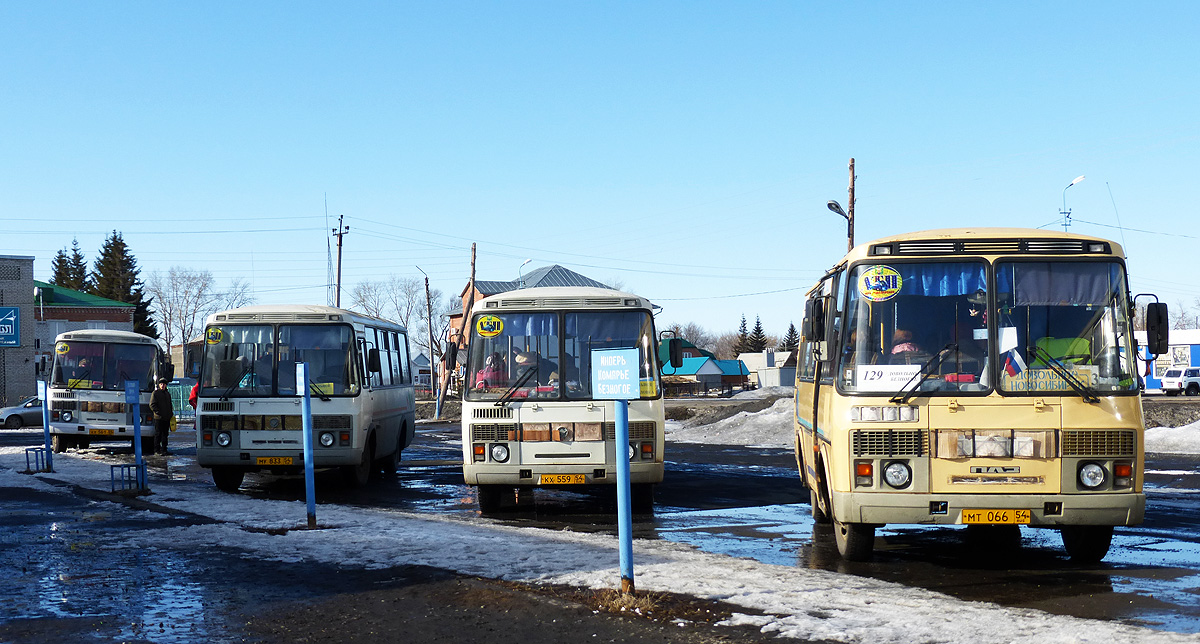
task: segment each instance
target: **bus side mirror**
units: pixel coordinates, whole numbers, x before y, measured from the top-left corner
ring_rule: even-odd
[[[1164,354],[1169,350],[1168,333],[1169,322],[1166,303],[1160,302],[1151,302],[1146,305],[1145,314],[1145,326],[1148,350],[1151,354],[1158,355]]]
[[[167,362],[169,363],[165,363],[163,371],[163,376],[169,381],[174,380],[174,368],[173,363]]]
[[[374,373],[381,373],[381,363],[379,351],[377,348],[371,348],[368,352],[367,364],[369,372]]]
[[[824,302],[822,298],[814,298],[806,301],[805,310],[805,316],[802,322],[802,333],[805,340],[814,342],[825,340],[825,323]]]
[[[448,371],[457,368],[457,359],[458,347],[456,343],[452,342],[447,345],[445,356],[445,366]]]
[[[682,342],[679,338],[669,338],[667,347],[668,347],[669,362],[673,368],[677,369],[681,367],[683,363]]]

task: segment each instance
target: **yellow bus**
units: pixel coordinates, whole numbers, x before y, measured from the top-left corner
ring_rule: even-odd
[[[1094,237],[1032,229],[981,228],[934,230],[891,236],[856,246],[807,293],[796,390],[795,432],[797,465],[809,489],[813,515],[818,522],[831,522],[840,555],[851,561],[872,557],[876,528],[886,524],[965,524],[1003,539],[1019,540],[1020,526],[1059,529],[1067,554],[1076,561],[1098,561],[1108,553],[1114,526],[1139,524],[1143,518],[1143,421],[1133,335],[1134,303],[1128,288],[1122,248],[1114,242]],[[1155,301],[1146,306],[1147,346],[1153,354],[1166,351],[1166,305]]]

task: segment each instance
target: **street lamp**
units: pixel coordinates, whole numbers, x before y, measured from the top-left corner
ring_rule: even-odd
[[[518,280],[520,288],[524,288],[523,267],[528,264],[533,260],[531,259],[527,259],[519,266],[519,280]]]
[[[1085,175],[1081,175],[1077,177],[1064,188],[1063,193],[1063,204],[1059,214],[1063,216],[1063,223],[1064,233],[1070,225],[1070,217],[1071,211],[1066,208],[1065,195],[1067,189],[1085,179]]]
[[[829,210],[841,216],[847,220],[848,252],[853,249],[854,244],[853,219],[852,215],[848,214],[836,200],[831,200],[826,203]]]

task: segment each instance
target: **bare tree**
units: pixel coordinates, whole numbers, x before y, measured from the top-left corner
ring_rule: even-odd
[[[388,311],[390,303],[386,295],[386,282],[378,281],[364,280],[355,285],[350,294],[350,308],[379,318],[389,318]]]
[[[1172,329],[1193,329],[1200,328],[1200,297],[1195,300],[1195,306],[1189,307],[1181,301],[1177,301],[1175,305],[1168,307],[1168,313],[1170,325]]]
[[[734,347],[738,344],[740,337],[738,332],[727,332],[718,336],[714,343],[714,352],[718,359],[733,359],[737,357]]]
[[[146,290],[156,301],[156,316],[159,327],[162,331],[162,338],[168,345],[185,343],[200,334],[205,318],[214,311],[243,306],[252,301],[248,284],[240,279],[232,280],[228,289],[221,291],[216,290],[213,274],[209,271],[173,266],[165,274],[157,271],[151,274],[146,284]]]
[[[666,329],[675,332],[678,337],[686,340],[699,348],[715,353],[717,337],[706,330],[700,325],[694,322],[689,322],[682,325],[678,323],[673,324]]]
[[[395,314],[395,319],[405,326],[410,326],[418,312],[424,310],[425,302],[424,281],[415,277],[400,277],[392,274],[387,282],[386,296]]]

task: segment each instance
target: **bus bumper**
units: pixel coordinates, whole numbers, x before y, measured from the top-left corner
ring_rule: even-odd
[[[197,452],[197,464],[203,467],[228,466],[243,468],[248,471],[267,470],[282,472],[302,472],[304,467],[304,457],[303,450],[288,449],[284,450],[256,450],[252,453],[235,449],[199,448]],[[349,449],[335,449],[319,448],[314,450],[314,468],[318,469],[348,465],[358,465],[362,455]],[[292,463],[280,465],[277,461],[263,461],[259,459],[276,459],[278,458],[290,459]]]
[[[914,495],[882,493],[834,493],[832,501],[835,516],[841,521],[872,524],[922,524],[953,525],[962,524],[962,511],[966,509],[1030,509],[1030,527],[1051,527],[1067,525],[1138,525],[1144,520],[1146,496],[1142,493],[1123,493],[1018,495],[972,494]]]
[[[490,485],[541,486],[541,475],[582,474],[586,485],[615,485],[617,481],[616,471],[612,468],[592,467],[577,465],[541,465],[513,469],[507,468],[502,471],[489,471],[482,467],[469,471],[464,469],[464,480],[469,485]],[[630,480],[632,484],[659,483],[663,480],[664,470],[664,463],[645,463],[630,467]],[[604,476],[595,476],[602,471]]]

